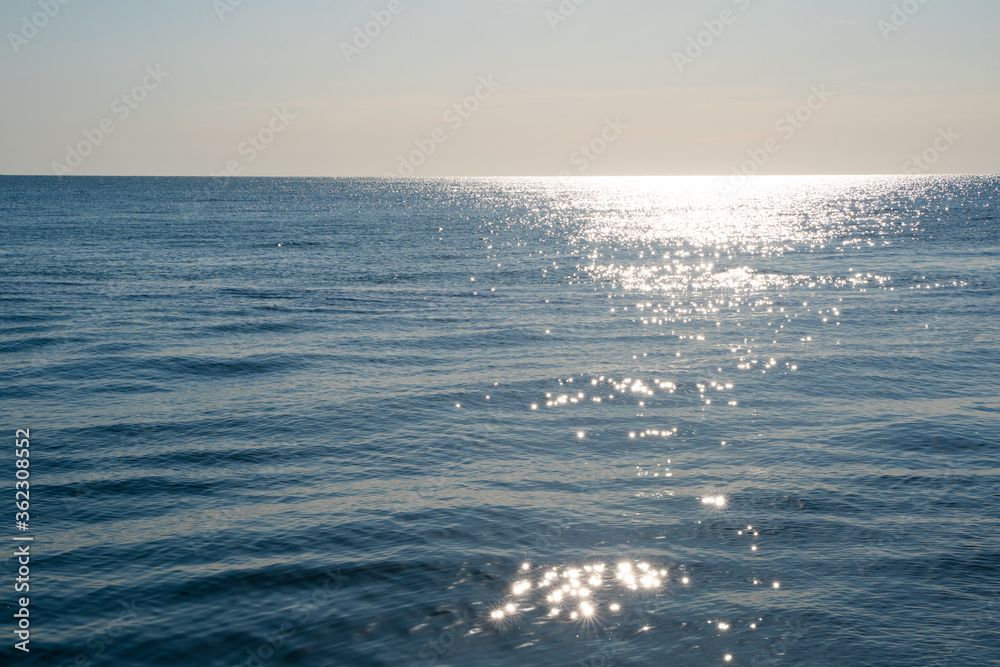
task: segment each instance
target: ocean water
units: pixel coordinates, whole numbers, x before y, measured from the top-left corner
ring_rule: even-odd
[[[1000,177],[758,178],[735,192],[720,193],[713,179],[282,179],[0,178],[0,350],[3,429],[30,429],[30,531],[18,533],[11,501],[8,535],[31,536],[31,654],[14,650],[16,560],[11,540],[0,561],[7,613],[0,656],[43,665],[404,665],[1000,665]],[[12,502],[16,468],[10,451],[5,484]]]

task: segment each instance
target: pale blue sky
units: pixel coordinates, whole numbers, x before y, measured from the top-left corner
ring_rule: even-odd
[[[23,20],[41,11],[38,0],[6,0],[0,9],[0,85],[3,91],[0,173],[53,174],[53,163],[67,164],[67,147],[101,138],[71,172],[77,174],[207,175],[233,166],[242,175],[364,176],[398,172],[402,155],[416,175],[533,175],[730,174],[773,138],[778,146],[757,169],[761,173],[1000,173],[1000,3],[995,0],[908,0],[918,10],[885,39],[878,21],[891,19],[896,0],[711,0],[587,0],[553,30],[550,20],[561,0],[399,0],[402,11],[348,64],[340,46],[390,1],[245,0],[220,20],[216,6],[235,0],[177,0],[148,4],[119,0],[70,0],[15,52],[10,33],[22,36]],[[733,19],[681,72],[673,57],[726,9]],[[170,74],[122,119],[114,100],[143,82],[148,66]],[[456,126],[444,114],[452,105],[475,93],[481,76],[503,84]],[[832,93],[790,137],[776,127],[821,85]],[[578,148],[590,144],[601,152],[585,158]],[[615,118],[623,128],[615,135],[603,131]],[[115,126],[111,133],[98,132],[104,118]],[[274,121],[275,108],[295,116]],[[912,155],[934,158],[914,167]],[[256,135],[261,151],[243,142]]]

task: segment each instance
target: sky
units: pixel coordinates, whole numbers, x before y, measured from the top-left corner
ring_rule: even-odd
[[[0,138],[0,174],[320,176],[568,176],[945,173],[1000,173],[1000,2],[993,0],[319,0],[177,0],[143,3],[121,0],[5,0],[0,8]]]

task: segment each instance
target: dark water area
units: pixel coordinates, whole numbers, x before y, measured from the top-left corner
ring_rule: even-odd
[[[712,179],[213,179],[1,177],[0,181],[1,419],[8,434],[9,544],[0,561],[7,621],[0,656],[19,665],[136,665],[976,665],[1000,662],[1000,177],[761,178],[724,197]],[[17,543],[31,535],[31,654],[15,651]],[[14,528],[15,429],[30,429],[30,530]]]

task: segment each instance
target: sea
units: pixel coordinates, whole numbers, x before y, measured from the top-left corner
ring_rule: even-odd
[[[1,474],[8,503],[0,565],[3,664],[69,666],[521,666],[998,665],[1000,650],[1000,177],[930,176],[754,177],[738,185],[712,178],[469,178],[409,179],[0,177],[0,421],[8,442]]]

